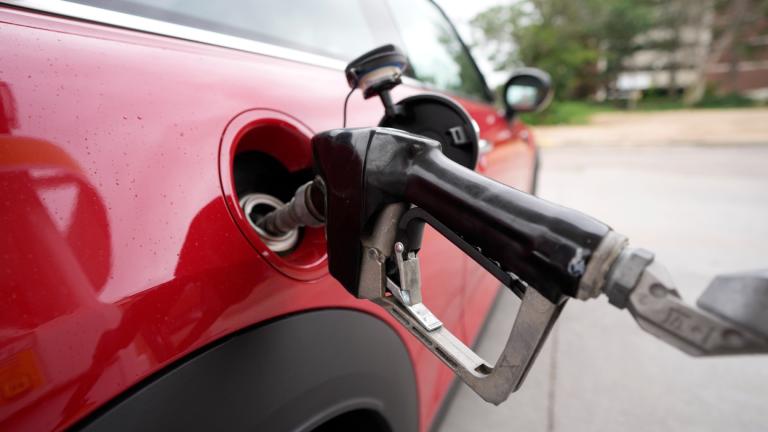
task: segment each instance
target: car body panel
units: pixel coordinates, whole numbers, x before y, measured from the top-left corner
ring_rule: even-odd
[[[384,312],[371,303],[353,298],[324,271],[322,244],[317,245],[315,264],[282,272],[241,231],[231,208],[220,159],[228,128],[241,114],[263,109],[280,114],[261,118],[289,120],[295,128],[313,133],[341,126],[343,100],[349,88],[339,70],[0,6],[0,83],[3,87],[0,145],[0,182],[3,192],[0,214],[3,285],[0,294],[0,430],[45,430],[66,428],[175,361],[234,332],[275,317],[324,308],[351,308],[379,317],[401,337],[413,361],[419,395],[421,431],[428,429],[454,375]],[[422,255],[425,301],[462,340],[474,340],[499,284],[483,275],[446,240],[429,230]],[[480,170],[520,189],[530,188],[534,144],[520,138],[523,125],[511,128],[492,106],[463,99],[459,100],[481,126],[481,136],[497,147],[480,161]],[[349,108],[349,126],[375,125],[383,113],[379,101],[352,97]],[[394,91],[395,100],[425,90],[402,85]],[[287,156],[308,167],[310,154],[298,149]]]

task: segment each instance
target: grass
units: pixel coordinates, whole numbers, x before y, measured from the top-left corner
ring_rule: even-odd
[[[626,112],[630,110],[611,103],[601,103],[581,101],[555,101],[546,110],[540,113],[523,114],[521,118],[529,125],[573,125],[588,124],[592,115],[603,112]],[[658,97],[652,97],[641,100],[632,111],[657,111],[681,109],[714,108],[730,108],[753,107],[757,104],[752,100],[737,94],[730,94],[722,96],[707,95],[693,107],[685,106],[681,100]]]
[[[736,93],[733,93],[721,96],[716,96],[711,94],[707,94],[698,102],[696,106],[702,108],[725,108],[748,107],[753,107],[758,105],[755,101],[745,97]]]
[[[591,116],[599,112],[613,111],[617,109],[609,105],[588,102],[574,101],[554,101],[547,109],[540,113],[528,113],[521,116],[522,120],[528,124],[533,125],[579,124],[587,124]]]

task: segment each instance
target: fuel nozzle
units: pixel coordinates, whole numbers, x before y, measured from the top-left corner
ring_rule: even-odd
[[[748,285],[732,278],[711,285],[696,307],[684,304],[665,271],[649,251],[628,247],[626,238],[605,224],[580,212],[554,204],[494,181],[456,163],[442,153],[438,141],[388,128],[335,129],[315,136],[312,141],[317,178],[299,188],[291,202],[263,217],[258,223],[262,229],[277,236],[301,226],[326,225],[329,272],[355,297],[372,301],[389,312],[486,401],[498,404],[519,388],[568,298],[585,300],[605,294],[614,306],[628,309],[644,330],[694,356],[768,352],[768,320],[764,312],[768,304],[768,272],[752,275]],[[422,301],[419,256],[422,231],[427,224],[442,234],[523,300],[506,344],[496,363],[487,362],[456,338]]]
[[[498,405],[520,386],[568,299],[586,300],[605,294],[614,306],[628,309],[643,329],[692,355],[712,355],[768,352],[768,272],[753,274],[748,279],[729,278],[713,282],[696,307],[684,304],[665,271],[649,251],[627,247],[627,239],[606,224],[576,210],[560,206],[489,179],[447,156],[440,140],[416,134],[387,127],[330,130],[312,137],[313,159],[318,178],[300,187],[290,202],[259,219],[258,228],[277,237],[303,226],[325,225],[329,271],[352,296],[374,302],[387,311],[485,400]],[[424,226],[429,224],[523,300],[504,349],[495,363],[488,363],[455,337],[422,302],[419,254]],[[393,46],[386,46],[362,55],[345,69],[351,89],[361,88],[366,99],[379,94],[388,116],[398,115],[389,95],[406,66],[405,57]]]
[[[560,206],[493,181],[451,160],[440,151],[440,143],[424,137],[386,128],[339,129],[314,136],[315,166],[326,187],[326,230],[330,273],[355,297],[372,300],[387,310],[485,400],[498,404],[519,388],[567,299],[586,300],[606,293],[612,305],[628,309],[643,329],[692,355],[715,355],[768,352],[768,272],[753,276],[749,285],[727,280],[741,290],[730,290],[726,283],[712,283],[697,307],[684,304],[661,265],[650,252],[629,247],[626,238],[598,220],[576,210]],[[487,362],[453,336],[421,301],[419,258],[423,225],[427,224],[443,235],[523,300],[505,347],[496,363]]]
[[[299,187],[290,202],[283,206],[278,208],[262,217],[257,223],[258,227],[270,235],[281,236],[303,226],[315,227],[323,225],[325,221],[324,185],[322,180],[318,178]]]

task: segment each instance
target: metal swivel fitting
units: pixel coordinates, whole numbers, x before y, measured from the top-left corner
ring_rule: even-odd
[[[323,225],[325,221],[324,214],[324,192],[321,180],[316,180],[307,183],[298,188],[294,196],[290,202],[266,215],[257,222],[258,227],[271,235],[280,236],[292,231],[299,227],[304,226],[314,227]]]

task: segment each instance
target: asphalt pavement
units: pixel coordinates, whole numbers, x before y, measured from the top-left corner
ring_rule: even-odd
[[[698,359],[689,357],[640,330],[627,312],[613,308],[603,298],[586,302],[572,301],[567,305],[522,389],[498,407],[486,403],[462,385],[452,400],[439,430],[444,432],[475,431],[768,431],[768,356]],[[540,194],[543,198],[590,213],[630,238],[632,244],[650,249],[669,269],[683,298],[692,303],[716,274],[768,267],[768,145],[687,146],[678,144],[640,147],[563,145],[543,149]],[[480,354],[495,358],[507,336],[519,301],[511,293],[503,293],[479,346]]]

